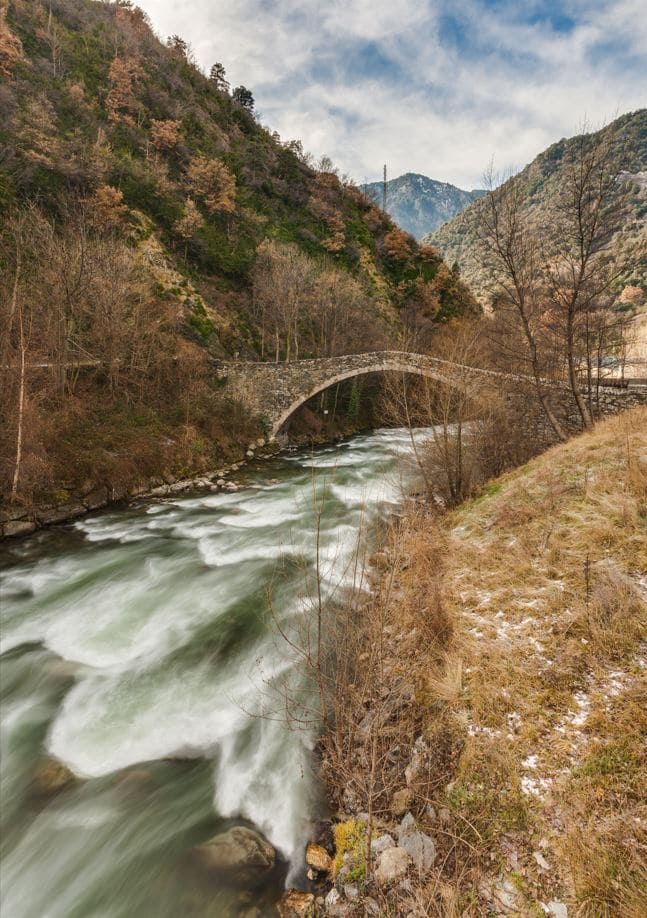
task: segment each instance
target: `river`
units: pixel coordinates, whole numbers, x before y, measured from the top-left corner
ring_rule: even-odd
[[[317,507],[321,507],[318,556],[324,594],[346,587],[356,578],[357,543],[365,551],[377,521],[397,509],[415,476],[409,434],[403,430],[377,430],[337,445],[283,454],[271,460],[254,462],[238,472],[239,492],[194,493],[93,515],[0,547],[0,581],[2,618],[1,675],[2,914],[10,918],[166,918],[238,915],[246,911],[241,894],[205,873],[190,855],[191,847],[236,824],[255,826],[274,844],[284,865],[266,886],[246,898],[265,911],[288,879],[299,879],[305,842],[322,805],[313,758],[314,728],[296,726],[275,715],[286,685],[295,695],[304,690],[302,674],[275,627],[289,628],[309,614],[308,582],[316,561]],[[44,794],[33,778],[49,758],[62,761],[79,779],[55,795]]]

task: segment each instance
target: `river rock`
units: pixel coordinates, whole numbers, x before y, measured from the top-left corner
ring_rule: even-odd
[[[105,506],[108,501],[108,489],[104,485],[93,489],[83,496],[83,505],[89,510],[94,510]]]
[[[266,875],[275,867],[276,853],[272,845],[258,833],[245,827],[237,826],[224,833],[215,836],[203,844],[195,847],[193,852],[197,860],[205,867],[213,872],[226,874],[229,881],[246,885],[262,882]]]
[[[355,906],[345,900],[337,888],[333,888],[327,894],[324,901],[324,914],[333,918],[348,918],[356,914]]]
[[[376,880],[379,885],[386,885],[391,883],[405,875],[411,862],[411,858],[404,848],[397,846],[388,848],[379,856],[374,874]]]
[[[73,772],[65,765],[61,762],[55,759],[49,759],[41,763],[34,774],[33,781],[33,787],[37,794],[44,796],[52,796],[62,791],[75,783],[77,779]]]
[[[277,905],[277,910],[280,918],[315,918],[317,911],[315,894],[294,889],[288,889],[283,894]]]
[[[426,833],[416,832],[405,837],[401,842],[401,846],[410,856],[419,873],[424,876],[430,870],[434,863],[436,858],[436,849],[433,840]]]
[[[3,529],[4,536],[9,537],[15,537],[27,535],[35,531],[36,525],[33,521],[25,520],[10,520],[4,524]]]
[[[117,786],[121,792],[129,793],[131,792],[136,793],[142,790],[148,790],[156,786],[156,782],[150,772],[142,769],[134,769],[119,776],[116,782]]]
[[[307,844],[305,859],[308,866],[321,873],[325,873],[329,872],[332,866],[332,860],[329,854],[322,846],[313,843]]]

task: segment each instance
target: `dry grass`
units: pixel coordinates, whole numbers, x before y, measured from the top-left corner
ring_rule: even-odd
[[[634,918],[645,914],[647,837],[647,707],[645,670],[647,651],[647,409],[637,409],[600,424],[596,429],[548,452],[487,486],[481,495],[441,519],[415,512],[398,527],[390,551],[398,559],[383,602],[382,625],[388,632],[385,681],[414,684],[414,699],[386,729],[390,743],[410,748],[416,735],[424,737],[430,752],[421,774],[409,785],[415,794],[412,809],[438,844],[438,869],[427,882],[416,884],[406,904],[413,915],[544,915],[549,901],[566,902],[570,916]],[[426,815],[428,803],[450,815],[443,822]]]

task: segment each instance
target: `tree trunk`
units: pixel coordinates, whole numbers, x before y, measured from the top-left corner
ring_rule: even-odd
[[[12,482],[11,497],[11,501],[14,503],[17,497],[21,467],[23,447],[23,428],[25,397],[26,369],[26,347],[24,337],[24,331],[22,310],[19,310],[20,348],[21,361],[17,419],[16,450],[14,473]]]
[[[547,397],[543,389],[535,340],[526,315],[523,309],[519,310],[525,335],[529,346],[534,380],[538,398],[545,415],[554,432],[561,442],[566,442],[567,437],[563,429],[554,414],[548,403]]]
[[[588,431],[592,426],[592,421],[579,388],[576,371],[574,349],[574,331],[572,314],[569,312],[567,319],[567,357],[569,380],[569,384],[581,418],[583,428]]]

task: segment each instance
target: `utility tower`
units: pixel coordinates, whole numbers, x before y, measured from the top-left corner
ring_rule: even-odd
[[[384,164],[383,171],[383,211],[386,212],[387,204],[387,166],[388,165]]]

